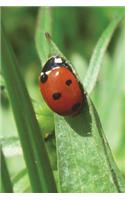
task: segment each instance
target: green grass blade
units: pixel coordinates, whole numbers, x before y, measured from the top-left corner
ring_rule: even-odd
[[[84,105],[83,112],[79,115],[73,118],[66,118],[60,117],[56,115],[55,117],[56,125],[56,134],[57,154],[57,158],[60,182],[62,192],[125,192],[125,181],[121,175],[113,159],[110,149],[108,145],[102,129],[98,115],[91,101],[87,98],[86,102]]]
[[[38,12],[38,16],[37,23],[35,40],[38,53],[43,68],[43,65],[51,55],[50,54],[51,51],[49,43],[50,39],[49,41],[50,36],[49,33],[52,34],[52,30],[51,9],[50,7],[40,7]],[[54,118],[53,113],[49,108],[48,112],[46,108],[42,102],[41,100],[39,107],[36,106],[37,120],[38,118],[39,124],[41,121],[45,123],[44,124],[41,128],[41,124],[40,127],[42,131],[44,134],[45,137],[46,133],[49,133],[53,135],[54,125]],[[52,169],[56,169],[56,156],[55,145],[53,142],[54,139],[46,141],[46,145],[47,151],[49,156],[52,168]],[[48,132],[45,132],[45,130],[48,130]]]
[[[118,15],[109,25],[104,31],[101,36],[99,40],[98,41],[91,58],[87,73],[83,82],[83,84],[88,94],[90,94],[92,91],[95,85],[100,70],[104,55],[107,49],[109,43],[113,34],[114,33],[116,28],[120,22],[125,16],[125,14],[124,12]]]
[[[80,115],[73,117],[66,117],[64,118],[60,116],[55,114],[55,132],[56,136],[57,156],[57,161],[59,176],[60,188],[61,192],[121,192],[125,191],[125,182],[122,177],[114,162],[109,146],[107,145],[107,141],[105,137],[99,120],[98,115],[91,101],[86,97],[83,110]],[[54,55],[56,54],[63,55],[55,44],[47,34],[47,37],[49,44],[50,55]]]
[[[43,65],[51,55],[51,53],[52,51],[54,56],[58,51],[58,54],[61,56],[65,56],[62,53],[54,43],[51,39],[52,30],[51,9],[50,7],[41,7],[39,10],[37,24],[35,40],[36,44],[37,51],[42,64]]]
[[[62,192],[125,192],[125,181],[122,176],[114,161],[109,147],[100,123],[98,115],[91,101],[90,101],[88,97],[85,101],[83,110],[81,114],[73,118],[69,117],[64,118],[57,115],[55,115],[55,127],[57,150],[57,159],[59,174],[61,189]],[[50,42],[51,48],[52,50],[55,46],[54,42]],[[61,54],[56,46],[54,53]],[[53,55],[53,51],[50,53]]]
[[[7,40],[6,39],[4,32],[2,28],[2,38],[1,42],[2,52],[2,70],[8,91],[10,98],[17,127],[25,159],[27,166],[28,172],[30,179],[33,192],[56,192],[56,188],[55,183],[50,165],[44,143],[42,137],[41,139],[40,131],[35,115],[31,102],[30,98],[27,91],[25,84],[21,76],[18,65],[17,65],[15,57],[9,44]]]
[[[7,167],[4,155],[2,151],[2,148],[1,150],[1,154],[0,152],[1,156],[0,154],[1,168],[1,182],[0,180],[1,184],[0,182],[1,186],[0,185],[1,188],[1,192],[6,193],[12,193],[13,192],[13,188],[10,177]]]
[[[45,40],[45,33],[47,32],[51,33],[52,32],[51,23],[51,8],[45,7],[43,7],[39,9],[37,25],[35,40],[36,44],[37,51],[38,53],[42,64],[48,59],[49,53],[49,44],[47,40]]]

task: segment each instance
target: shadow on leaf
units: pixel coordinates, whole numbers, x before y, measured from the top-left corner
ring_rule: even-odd
[[[92,121],[89,109],[89,107],[86,96],[85,97],[85,98],[83,106],[81,113],[80,113],[77,115],[73,117],[65,117],[65,119],[73,130],[79,134],[81,136],[85,137],[92,136]]]

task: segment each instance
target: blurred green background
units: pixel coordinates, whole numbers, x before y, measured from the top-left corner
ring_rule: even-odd
[[[107,137],[115,159],[119,168],[125,177],[125,68],[125,57],[123,52],[125,52],[125,23],[122,23],[118,28],[113,36],[106,55],[104,59],[103,66],[98,78],[96,86],[91,96],[99,114],[104,131]],[[77,63],[83,67],[82,73],[84,72],[83,76],[84,76],[93,50],[102,32],[119,11],[125,9],[125,8],[109,7],[52,7],[51,9],[53,28],[53,34],[52,36],[54,41],[60,49],[73,64]],[[2,9],[2,19],[8,36],[18,60],[19,65],[27,86],[34,105],[39,123],[43,125],[41,128],[44,135],[54,131],[54,125],[53,114],[45,104],[39,91],[38,78],[41,68],[40,61],[38,58],[37,51],[35,45],[35,33],[37,25],[37,18],[39,7],[7,7]],[[20,177],[22,177],[15,186],[15,191],[30,191],[30,188],[20,145],[18,138],[16,127],[9,99],[2,75],[0,76],[1,98],[1,111],[2,121],[1,134],[0,138],[4,147],[5,156],[7,157],[7,163],[12,178],[16,182],[17,174],[21,171]]]

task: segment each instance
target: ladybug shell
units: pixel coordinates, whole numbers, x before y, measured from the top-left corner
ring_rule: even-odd
[[[51,109],[55,112],[59,114],[64,116],[78,114],[81,109],[83,101],[83,91],[80,87],[80,85],[76,77],[71,70],[70,70],[64,66],[61,66],[53,68],[50,71],[46,72],[46,76],[45,81],[42,81],[40,77],[40,89],[43,97],[46,102]],[[42,72],[41,75],[42,77]]]

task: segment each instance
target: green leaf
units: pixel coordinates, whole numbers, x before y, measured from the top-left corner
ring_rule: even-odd
[[[58,173],[56,173],[56,179],[58,180],[58,184],[59,191],[64,192],[125,192],[125,182],[115,164],[109,147],[106,139],[103,132],[98,115],[93,105],[88,96],[86,96],[84,100],[84,105],[83,109],[80,114],[74,117],[66,117],[64,118],[56,114],[55,115],[55,132],[56,136],[57,158],[57,163]],[[48,34],[47,38],[49,42],[50,55],[58,54],[62,56],[62,54],[56,45],[51,39]],[[57,178],[59,173],[59,179]],[[60,187],[59,185],[60,181]]]
[[[70,56],[72,57],[70,58],[76,71],[79,75],[80,80],[82,81],[83,80],[83,76],[85,73],[87,68],[87,64],[84,58],[80,55],[76,53],[74,53]]]
[[[49,53],[49,44],[47,40],[45,40],[45,33],[47,32],[51,33],[52,29],[51,31],[51,9],[47,7],[43,7],[39,9],[38,19],[37,24],[36,35],[35,39],[37,50],[38,53],[42,64],[48,59]]]
[[[40,134],[40,128],[39,128],[31,102],[30,98],[27,91],[26,87],[19,70],[15,57],[11,48],[7,40],[2,26],[2,38],[1,42],[2,50],[2,69],[4,77],[10,98],[17,127],[20,139],[21,144],[23,149],[24,156],[26,163],[29,176],[33,192],[56,192],[56,188],[55,183],[50,165],[47,153],[45,147],[44,142]]]
[[[47,7],[43,7],[39,9],[37,24],[36,32],[35,43],[36,41],[36,46],[38,53],[40,59],[42,64],[43,65],[51,55],[51,52],[53,52],[53,55],[57,53],[57,51],[59,55],[64,56],[62,53],[51,39],[52,30],[51,9],[52,8]],[[49,44],[52,43],[52,45]]]
[[[125,130],[124,128],[125,124],[124,120],[125,112],[125,103],[124,105],[125,97],[125,66],[125,58],[124,54],[125,50],[125,21],[124,21],[119,37],[117,41],[116,46],[113,57],[112,73],[111,84],[112,92],[110,92],[110,97],[109,102],[110,100],[109,107],[106,109],[109,111],[110,115],[107,115],[107,117],[109,121],[107,129],[111,132],[111,123],[114,124],[114,134],[113,138],[115,142],[114,147],[115,156],[120,168],[125,175],[125,161],[124,157],[125,149],[125,145],[124,141],[125,135]],[[110,133],[110,139],[112,142],[112,137]],[[116,90],[117,87],[117,92],[115,92]],[[117,122],[117,123],[114,122],[118,121]],[[116,114],[117,112],[117,116]]]
[[[94,87],[97,80],[98,76],[100,70],[104,55],[107,49],[108,45],[115,30],[120,22],[125,16],[125,12],[119,13],[119,16],[116,17],[109,25],[104,31],[98,41],[91,58],[90,61],[87,73],[83,82],[83,84],[88,94],[90,94],[92,91]]]
[[[50,47],[51,38],[50,34],[52,34],[51,12],[51,9],[47,7],[43,7],[39,9],[38,20],[38,22],[36,31],[36,35],[35,39],[36,45],[38,52],[42,65],[46,62],[49,56],[51,56],[51,47],[54,47],[51,45]],[[48,107],[45,103],[40,102],[41,105],[38,105],[35,110],[36,110],[36,115],[40,125],[41,130],[45,137],[46,137],[45,133],[51,137],[51,136],[53,137],[54,123],[54,118],[53,113]],[[51,140],[46,142],[46,146],[47,150],[51,163],[52,169],[56,170],[56,156],[55,145],[53,140],[55,140],[54,138],[51,138]],[[43,122],[43,124],[41,127],[41,123]]]
[[[19,140],[19,138],[15,137],[4,137],[0,139],[0,140],[4,154],[6,158],[6,161],[8,168],[11,180],[12,180],[13,186],[13,191],[16,192],[25,192],[23,191],[32,192],[29,179],[25,163],[21,146]]]
[[[99,79],[98,84],[93,93],[91,93],[95,96],[94,100],[103,124],[103,127],[105,131],[108,138],[109,144],[110,144],[119,168],[120,169],[121,169],[124,175],[125,171],[125,163],[124,154],[125,150],[124,139],[125,132],[123,126],[124,128],[124,115],[125,113],[124,104],[125,84],[125,67],[124,69],[125,63],[125,59],[124,55],[125,49],[125,23],[123,23],[118,33],[119,33],[118,38],[116,38],[116,43],[113,47],[113,54],[112,56],[106,55],[104,58],[104,63],[102,67],[102,69],[99,75]],[[112,129],[113,131],[113,140],[112,137]],[[121,150],[121,149],[123,149],[123,154]],[[116,89],[117,87],[117,91],[116,93]],[[93,100],[93,96],[92,97]]]
[[[4,154],[6,157],[7,164],[9,167],[9,173],[11,177],[16,176],[14,175],[18,173],[24,168],[26,168],[23,156],[23,154],[19,139],[20,138],[14,137],[4,137],[0,139],[0,142],[2,146],[3,152],[4,150]]]
[[[57,154],[57,159],[59,174],[61,189],[62,192],[125,192],[125,182],[114,161],[109,147],[106,139],[103,132],[98,115],[92,103],[88,96],[84,101],[84,106],[83,110],[80,115],[74,117],[65,117],[65,118],[55,115],[55,130],[56,134]],[[52,41],[49,45],[53,45]],[[53,51],[55,52],[57,48]],[[54,49],[55,43],[53,47]],[[53,52],[50,53],[53,54]]]
[[[125,182],[114,162],[111,152],[106,139],[103,132],[97,113],[91,101],[87,98],[84,104],[83,112],[79,115],[73,118],[68,117],[66,118],[55,116],[56,126],[56,134],[57,154],[57,158],[59,174],[60,178],[61,190],[63,192],[125,192]]]
[[[0,151],[1,156],[0,154],[1,162],[1,179],[0,184],[1,184],[0,188],[1,192],[8,193],[12,193],[13,192],[13,188],[10,177],[7,167],[4,155],[2,151],[2,148]]]
[[[0,108],[2,112],[2,108],[4,111],[8,110],[9,106],[9,101],[7,92],[5,87],[5,83],[3,78],[0,72],[0,90],[1,104],[1,108]]]
[[[54,118],[53,113],[44,102],[40,101],[42,102],[36,103],[35,101],[34,106],[34,107],[37,119],[39,123],[40,128],[41,128],[43,136],[46,133],[51,133],[54,129]]]
[[[21,173],[16,174],[16,175],[13,179],[13,184],[14,192],[16,192],[16,193],[21,191],[24,192],[31,192],[31,189],[29,184],[29,180],[28,176],[27,169],[24,169],[19,172]]]

